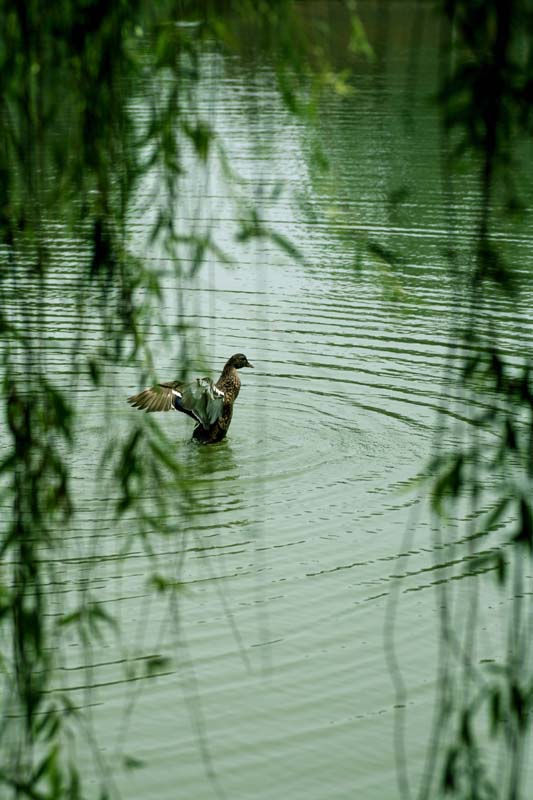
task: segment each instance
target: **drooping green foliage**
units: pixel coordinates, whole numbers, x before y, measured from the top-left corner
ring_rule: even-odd
[[[93,0],[5,2],[0,2],[0,318],[4,432],[0,455],[0,497],[4,511],[1,528],[0,626],[2,631],[3,755],[0,767],[1,794],[46,800],[85,797],[76,761],[67,745],[73,730],[81,724],[81,712],[53,685],[55,658],[64,637],[74,637],[87,648],[118,626],[87,587],[74,603],[51,616],[45,587],[56,578],[53,565],[62,545],[62,534],[75,516],[79,500],[73,488],[72,463],[80,432],[79,386],[98,388],[105,395],[113,386],[112,370],[135,359],[149,375],[154,363],[145,324],[149,318],[182,354],[182,371],[186,373],[190,349],[185,322],[165,313],[161,273],[132,249],[130,224],[135,215],[151,215],[151,237],[178,278],[200,269],[209,252],[226,259],[209,230],[183,225],[181,183],[185,160],[207,170],[217,156],[228,175],[231,171],[210,120],[201,113],[197,100],[202,78],[203,48],[231,49],[246,61],[249,44],[274,54],[279,91],[291,112],[311,115],[316,88],[333,75],[317,45],[313,25],[304,24],[298,4],[285,0],[277,2],[171,0],[104,3]],[[150,536],[166,533],[164,510],[171,492],[185,523],[191,502],[188,481],[160,427],[149,422],[118,438],[103,430],[100,465],[115,481],[114,515],[117,520],[129,513],[136,520],[132,533],[150,553]],[[67,337],[58,344],[44,337],[59,288],[75,302],[76,313]],[[240,240],[268,236],[296,256],[296,251],[249,206],[241,209]],[[155,592],[178,593],[181,585],[155,570],[147,585]],[[58,347],[68,348],[72,365],[67,382],[54,372],[54,354]],[[159,192],[138,192],[144,180],[156,172]],[[101,798],[112,796],[113,787],[105,770],[101,771]],[[161,668],[163,661],[155,658],[147,665],[150,672]],[[100,331],[88,342],[87,321]],[[76,256],[64,263],[66,244]],[[143,103],[143,115],[134,113],[138,103]],[[105,403],[100,424],[105,427]]]
[[[512,298],[517,307],[523,303],[519,273],[525,265],[512,263],[498,242],[498,226],[523,214],[520,186],[524,143],[531,132],[531,92],[533,85],[532,43],[526,33],[531,23],[533,9],[527,0],[476,2],[454,0],[442,4],[441,84],[438,98],[448,156],[444,168],[446,182],[459,190],[461,160],[473,158],[478,166],[479,211],[471,263],[461,263],[452,245],[450,249],[450,267],[463,290],[466,323],[450,356],[450,373],[460,376],[456,390],[445,398],[445,411],[465,412],[470,422],[463,432],[461,444],[443,445],[450,419],[444,414],[433,468],[432,503],[436,518],[436,546],[454,546],[454,535],[466,541],[471,563],[480,575],[465,602],[454,599],[453,589],[444,583],[439,586],[441,652],[436,714],[426,770],[418,797],[450,796],[464,799],[525,797],[526,747],[533,693],[533,676],[528,657],[531,642],[530,623],[525,597],[527,565],[533,553],[533,378],[529,353],[519,361],[508,354],[499,334],[498,317],[491,302],[497,297]],[[478,624],[480,598],[484,582],[495,582],[508,600],[504,618],[506,646],[496,662],[479,663]],[[446,521],[458,515],[467,521],[458,535]],[[495,768],[498,752],[503,759],[504,771]]]
[[[65,743],[81,714],[64,695],[53,690],[54,650],[47,644],[72,634],[85,644],[98,640],[118,626],[88,590],[58,617],[50,617],[45,587],[50,567],[41,555],[61,548],[61,534],[77,510],[70,463],[79,431],[78,384],[84,381],[108,391],[113,368],[136,357],[150,375],[153,362],[145,321],[155,319],[181,350],[184,372],[190,347],[185,323],[163,314],[163,286],[159,272],[132,250],[128,226],[134,214],[152,214],[151,235],[178,276],[199,270],[209,252],[226,258],[209,230],[184,229],[180,215],[182,170],[187,157],[209,170],[210,158],[220,157],[227,174],[231,174],[210,121],[201,115],[197,101],[204,47],[232,49],[246,64],[253,47],[271,51],[280,93],[290,111],[311,119],[320,88],[343,90],[343,78],[329,66],[323,30],[315,30],[301,3],[242,0],[111,3],[65,0],[50,5],[38,0],[25,3],[1,2],[0,59],[0,323],[5,432],[0,453],[1,544],[0,621],[3,637],[2,679],[6,713],[0,779],[14,797],[82,798],[81,777]],[[467,297],[468,324],[450,361],[460,367],[461,381],[453,400],[463,409],[481,392],[486,400],[461,447],[435,454],[432,506],[439,520],[465,502],[470,507],[472,560],[484,580],[495,580],[513,597],[507,619],[508,648],[500,663],[475,664],[476,597],[472,597],[463,638],[459,640],[446,585],[440,585],[442,652],[439,703],[421,797],[519,797],[533,686],[532,670],[526,668],[529,640],[523,603],[524,567],[533,549],[533,391],[530,362],[510,362],[485,299],[500,293],[520,299],[520,278],[492,234],[500,215],[523,213],[518,177],[522,138],[530,132],[533,77],[529,30],[533,12],[525,0],[482,2],[455,0],[439,9],[448,26],[442,41],[440,103],[448,146],[447,181],[465,156],[479,163],[480,210],[474,256],[470,264],[461,264],[450,242],[450,266]],[[147,423],[118,440],[103,437],[102,462],[111,467],[117,491],[113,509],[117,519],[134,512],[137,527],[131,532],[150,552],[150,536],[165,532],[164,510],[170,484],[185,521],[191,503],[188,482],[159,426]],[[70,344],[73,382],[66,385],[53,369],[54,344],[41,337],[58,275],[76,298],[77,313]],[[239,241],[268,237],[296,257],[298,253],[249,205],[241,207]],[[485,747],[503,741],[508,765],[505,776],[494,776]],[[147,583],[154,592],[179,593],[180,582],[154,571]],[[151,172],[158,171],[160,193],[139,201],[138,188]],[[54,230],[77,251],[76,267],[63,265]],[[89,347],[81,348],[86,319],[97,319],[101,336]],[[353,15],[352,46],[369,52],[357,18]],[[391,264],[395,258],[383,245],[374,244],[375,255]],[[142,125],[131,108],[141,99],[145,105]],[[156,656],[146,667],[152,673],[164,665]],[[102,798],[113,792],[102,772]],[[479,515],[488,489],[491,511]],[[441,544],[447,530],[440,520],[436,528]],[[31,297],[19,290],[32,285]]]

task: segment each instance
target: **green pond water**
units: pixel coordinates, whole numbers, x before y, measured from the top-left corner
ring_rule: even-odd
[[[191,798],[383,800],[398,797],[394,752],[395,695],[385,657],[384,632],[388,595],[401,571],[396,624],[397,654],[407,686],[405,748],[414,781],[423,768],[434,700],[437,659],[437,582],[455,577],[453,601],[460,604],[476,580],[458,551],[455,565],[436,568],[427,503],[410,484],[431,455],[444,380],[452,380],[445,358],[464,314],[446,256],[451,236],[467,262],[479,211],[475,166],[468,164],[451,197],[442,189],[439,115],[429,99],[436,86],[438,29],[429,12],[424,16],[416,64],[411,57],[416,6],[390,3],[384,19],[381,4],[359,4],[378,56],[371,65],[358,62],[347,96],[325,93],[318,110],[318,136],[330,162],[329,173],[319,177],[311,164],[315,134],[287,113],[278,97],[272,65],[262,62],[245,64],[206,50],[199,108],[216,127],[235,171],[243,178],[237,191],[258,204],[263,219],[302,251],[301,263],[265,238],[246,245],[236,243],[237,219],[232,189],[214,158],[206,173],[192,163],[183,179],[180,227],[211,228],[217,242],[234,260],[230,267],[211,256],[194,278],[178,280],[164,253],[147,241],[153,216],[131,214],[131,248],[166,277],[163,301],[169,322],[178,317],[190,327],[192,374],[217,376],[228,356],[244,351],[256,369],[241,371],[242,387],[227,440],[210,448],[191,444],[192,420],[174,413],[160,416],[160,426],[172,437],[192,493],[192,510],[185,514],[181,497],[169,491],[163,520],[169,533],[151,539],[152,554],[132,535],[135,518],[115,523],[107,474],[98,468],[110,418],[125,437],[139,416],[124,400],[142,386],[142,365],[131,365],[114,378],[110,399],[89,386],[78,387],[84,414],[73,465],[79,510],[54,565],[56,580],[48,586],[51,613],[62,611],[88,587],[119,623],[119,632],[86,649],[74,640],[60,652],[57,682],[86,713],[92,745],[77,744],[79,763],[96,798],[102,768],[127,800]],[[68,382],[72,349],[81,333],[64,266],[77,263],[76,247],[57,232],[56,244],[64,250],[64,264],[50,278],[57,302],[46,310],[47,339],[55,344],[48,368]],[[493,301],[510,359],[532,350],[533,330],[526,311]],[[480,609],[481,655],[493,659],[501,646],[498,619],[507,599],[495,590],[484,594]],[[499,229],[524,276],[524,309],[533,304],[531,229]],[[156,373],[164,381],[179,376],[178,351],[149,320],[145,329],[157,354]],[[146,585],[153,572],[183,583],[174,601]],[[395,270],[373,254],[368,242],[402,253]],[[89,318],[79,341],[81,355],[101,334]],[[390,196],[405,189],[404,202],[391,214]],[[157,188],[158,173],[152,173],[139,198]],[[417,521],[406,560],[404,532]],[[147,112],[142,97],[134,101],[139,120]],[[344,35],[341,21],[335,30],[340,53]]]

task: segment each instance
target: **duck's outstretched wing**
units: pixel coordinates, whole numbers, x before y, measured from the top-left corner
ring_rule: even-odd
[[[138,394],[128,398],[128,402],[134,407],[148,412],[178,410],[190,416],[207,429],[222,415],[224,393],[217,388],[209,378],[201,378],[187,384],[176,382],[162,383],[144,390]]]
[[[181,393],[185,385],[178,382],[169,382],[156,385],[128,398],[127,402],[134,407],[149,412],[164,411],[168,411],[175,408],[174,401],[174,397],[181,397]]]

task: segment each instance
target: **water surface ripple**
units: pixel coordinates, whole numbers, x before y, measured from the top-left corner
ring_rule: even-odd
[[[170,496],[162,524],[169,533],[151,541],[152,553],[113,517],[114,498],[100,466],[106,409],[126,436],[135,414],[124,399],[139,388],[139,366],[126,367],[113,384],[111,407],[88,383],[73,387],[86,413],[72,462],[80,511],[65,537],[63,553],[50,560],[53,578],[45,589],[57,614],[88,590],[119,620],[121,634],[91,651],[73,643],[62,655],[58,685],[90,712],[100,751],[113,763],[124,798],[170,800],[180,797],[312,800],[396,797],[392,725],[394,695],[384,661],[383,626],[386,599],[398,573],[406,526],[416,508],[419,522],[407,562],[402,561],[402,604],[398,624],[399,655],[408,680],[411,725],[406,750],[415,769],[422,763],[434,688],[436,609],[432,586],[455,570],[454,554],[443,552],[441,567],[435,565],[428,512],[411,483],[430,457],[439,409],[462,425],[485,406],[481,395],[467,408],[447,407],[445,400],[458,366],[447,361],[466,313],[447,268],[446,200],[438,187],[439,142],[436,116],[421,99],[418,126],[406,133],[399,113],[405,85],[388,75],[384,94],[364,69],[353,97],[325,99],[320,111],[331,169],[328,180],[315,180],[309,167],[307,134],[282,110],[270,70],[257,73],[255,102],[266,111],[251,118],[245,78],[216,60],[203,100],[251,197],[283,178],[285,189],[277,203],[263,202],[262,216],[301,249],[305,262],[297,262],[266,241],[243,249],[234,243],[238,220],[222,175],[214,170],[207,187],[192,174],[186,180],[191,220],[198,206],[213,225],[220,245],[235,258],[231,268],[211,260],[193,281],[178,281],[164,254],[145,247],[151,218],[131,218],[131,238],[154,268],[165,272],[168,315],[177,315],[176,297],[182,292],[185,322],[201,343],[205,360],[195,359],[190,370],[202,374],[206,362],[215,376],[231,353],[244,351],[256,367],[245,371],[228,439],[210,449],[190,442],[191,421],[177,414],[161,415],[160,424],[171,437],[193,488],[193,510],[185,519],[178,498]],[[28,285],[22,298],[13,285],[9,311],[50,342],[48,370],[58,379],[70,380],[72,352],[88,356],[102,339],[98,321],[86,318],[80,331],[75,280],[65,280],[65,263],[74,275],[84,256],[57,229],[53,242],[64,263],[49,279],[53,304],[41,316],[37,290]],[[533,348],[532,322],[518,308],[495,299],[493,307],[510,360]],[[473,174],[467,173],[455,210],[454,245],[468,253],[478,209]],[[497,232],[524,274],[526,301],[533,301],[532,236],[512,229]],[[157,353],[156,371],[163,381],[180,374],[174,352],[155,321],[147,330]],[[146,585],[154,571],[181,583],[178,606]],[[384,210],[389,191],[406,182],[410,197],[394,223]],[[395,271],[380,262],[367,244],[373,240],[402,253]],[[137,759],[141,769],[121,771],[116,753]],[[429,66],[419,91],[430,90],[435,66],[424,49]],[[465,561],[455,571],[463,583],[472,579]],[[89,776],[97,770],[86,753],[83,757]],[[86,478],[99,473],[96,485]]]

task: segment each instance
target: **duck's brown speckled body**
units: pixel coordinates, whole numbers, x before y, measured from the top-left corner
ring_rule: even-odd
[[[252,366],[244,354],[235,354],[226,362],[219,380],[214,384],[208,379],[200,379],[188,385],[177,381],[159,384],[127,399],[133,407],[151,412],[156,411],[166,411],[174,409],[186,414],[196,420],[198,424],[193,432],[193,439],[203,443],[215,443],[221,441],[226,435],[231,422],[234,403],[239,393],[241,385],[238,369]]]
[[[214,423],[207,429],[201,424],[198,424],[193,432],[193,438],[204,443],[214,443],[220,441],[225,437],[230,425],[233,413],[233,405],[239,394],[241,385],[241,381],[236,366],[232,363],[236,356],[232,356],[225,365],[221,375],[215,385],[224,395],[223,400],[222,413]],[[242,366],[251,366],[248,362]]]

